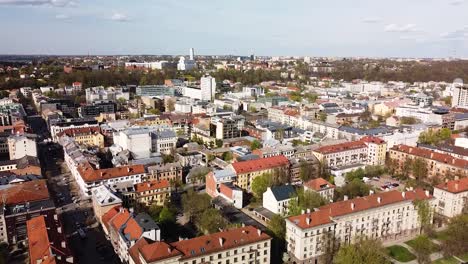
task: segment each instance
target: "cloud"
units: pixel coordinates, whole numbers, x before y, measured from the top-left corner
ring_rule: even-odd
[[[418,31],[415,24],[407,24],[403,25],[393,24],[388,24],[384,29],[384,31],[389,32],[413,32]]]
[[[364,23],[373,24],[378,23],[382,21],[382,19],[377,17],[367,17],[369,18],[365,18],[361,21]]]
[[[74,1],[70,0],[0,0],[0,5],[4,5],[23,6],[45,6],[64,7],[73,7],[77,5],[78,4]]]
[[[448,3],[451,5],[456,6],[464,4],[466,0],[454,0]]]
[[[65,14],[57,14],[55,17],[56,19],[61,20],[66,20],[70,19],[70,16]]]
[[[130,21],[129,17],[125,14],[117,12],[114,12],[112,16],[111,15],[111,20],[121,22],[128,22]]]
[[[463,28],[452,31],[442,33],[440,36],[442,39],[451,40],[459,40],[463,39],[468,38],[468,25],[466,26],[463,27]]]

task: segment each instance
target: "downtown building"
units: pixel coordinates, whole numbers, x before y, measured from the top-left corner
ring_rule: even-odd
[[[449,218],[468,212],[468,178],[465,177],[459,180],[455,180],[449,181],[445,183],[440,184],[434,187],[434,196],[436,200],[436,213]]]
[[[431,206],[434,206],[433,198],[428,192],[418,188],[417,190],[404,192],[394,191],[385,192],[343,201],[332,203],[312,210],[309,209],[303,214],[286,218],[286,233],[287,251],[293,262],[298,263],[323,263],[322,256],[326,253],[327,245],[333,239],[342,245],[347,245],[353,243],[362,236],[372,239],[378,239],[382,241],[389,241],[407,237],[419,233],[420,229],[417,210],[413,202],[417,200],[428,200]]]

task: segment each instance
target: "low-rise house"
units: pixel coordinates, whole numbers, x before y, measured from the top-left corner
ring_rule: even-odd
[[[262,231],[251,226],[248,226],[240,228],[232,229],[212,234],[184,240],[181,240],[177,242],[169,243],[163,241],[155,242],[145,239],[140,239],[130,250],[130,264],[174,264],[197,263],[270,263],[271,245],[271,237]]]
[[[468,212],[468,178],[461,178],[463,179],[449,181],[445,183],[440,184],[434,187],[434,196],[436,200],[436,212],[444,216],[449,218]]]
[[[268,187],[267,191],[263,193],[263,207],[267,209],[273,213],[279,215],[284,216],[289,214],[289,204],[292,199],[297,199],[296,195],[296,191],[292,185],[285,185],[281,186]]]
[[[171,193],[171,186],[169,180],[153,180],[151,181],[147,181],[140,183],[134,185],[133,191],[123,193],[124,201],[125,204],[132,207],[137,205],[144,206],[148,206],[152,205],[163,206],[166,202],[170,201]]]
[[[328,200],[333,200],[335,186],[324,179],[322,178],[316,178],[318,179],[313,179],[309,181],[304,184],[304,191],[312,191],[316,192],[324,198]]]

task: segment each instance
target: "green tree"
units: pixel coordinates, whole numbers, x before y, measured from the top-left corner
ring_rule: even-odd
[[[369,186],[358,179],[354,179],[354,180],[350,182],[344,186],[336,189],[336,194],[338,199],[342,199],[345,195],[350,199],[360,196],[360,197],[369,195],[370,188]]]
[[[431,232],[432,226],[432,218],[433,214],[432,209],[428,201],[426,200],[414,200],[413,203],[417,211],[418,215],[418,222],[420,226],[420,234],[422,233],[427,234]]]
[[[350,182],[356,179],[361,180],[366,176],[365,170],[361,168],[358,169],[353,171],[348,172],[345,176],[347,181]]]
[[[211,207],[211,199],[209,195],[205,193],[206,194],[200,194],[196,192],[192,189],[189,189],[187,192],[182,195],[182,207],[185,214],[192,220],[200,215],[204,211]]]
[[[430,255],[433,251],[434,249],[434,245],[431,241],[428,236],[424,235],[419,236],[413,240],[412,247],[417,258],[418,263],[423,264],[427,264],[431,263]]]
[[[174,211],[169,208],[170,207],[164,206],[166,207],[163,207],[159,215],[159,223],[164,224],[172,224],[176,222],[176,216]]]
[[[221,229],[223,229],[227,226],[227,222],[221,214],[220,211],[214,208],[209,208],[202,212],[200,216],[196,218],[195,223],[198,228],[201,232],[205,234],[209,234],[217,232]]]
[[[216,142],[216,146],[217,148],[221,148],[223,145],[223,140],[219,139],[216,139],[215,144]]]
[[[424,178],[426,178],[428,174],[427,164],[426,161],[421,158],[417,158],[413,160],[411,168],[413,177],[419,182],[422,182]]]
[[[229,151],[225,152],[224,152],[222,156],[222,159],[225,161],[231,161],[233,158],[233,154]]]
[[[303,160],[300,163],[300,172],[299,176],[300,178],[303,182],[307,182],[309,180],[314,178],[318,178],[318,171],[315,170],[314,165],[315,164],[310,164],[307,162]]]
[[[327,114],[325,112],[321,112],[318,114],[318,118],[317,119],[323,122],[325,122],[327,118]]]
[[[266,173],[255,177],[252,181],[251,188],[254,195],[257,199],[262,199],[263,195],[263,193],[267,191],[268,187],[272,187],[274,184],[273,175],[268,173]]]
[[[462,214],[451,219],[445,231],[446,239],[442,241],[442,249],[445,256],[460,255],[468,252],[468,214]]]
[[[284,218],[279,215],[275,214],[270,220],[270,221],[268,224],[268,229],[273,233],[276,238],[283,240],[285,239],[286,229],[286,223],[284,219]]]
[[[169,163],[175,162],[174,161],[175,159],[173,155],[163,155],[165,154],[162,155],[163,161],[164,164]]]
[[[348,245],[341,246],[335,258],[333,263],[338,264],[354,264],[358,263],[375,264],[388,264],[392,263],[387,259],[384,249],[379,241],[362,238],[355,243]]]
[[[311,190],[305,191],[305,190],[301,188],[296,191],[296,199],[292,199],[289,203],[289,215],[293,216],[301,214],[301,211],[304,210],[318,208],[328,203],[328,201],[319,194],[317,192],[309,191]]]
[[[159,217],[161,212],[163,208],[164,207],[159,206],[155,204],[153,205],[151,205],[148,209],[148,213],[152,218],[155,222],[159,222]]]
[[[250,147],[252,151],[257,149],[262,148],[262,143],[259,141],[255,139],[256,140],[252,141]]]

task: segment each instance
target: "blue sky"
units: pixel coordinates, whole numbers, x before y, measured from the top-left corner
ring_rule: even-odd
[[[88,54],[186,54],[191,46],[198,54],[281,55],[399,57],[468,57],[468,0],[265,0],[0,0],[0,21],[2,25],[0,41],[0,54]]]

